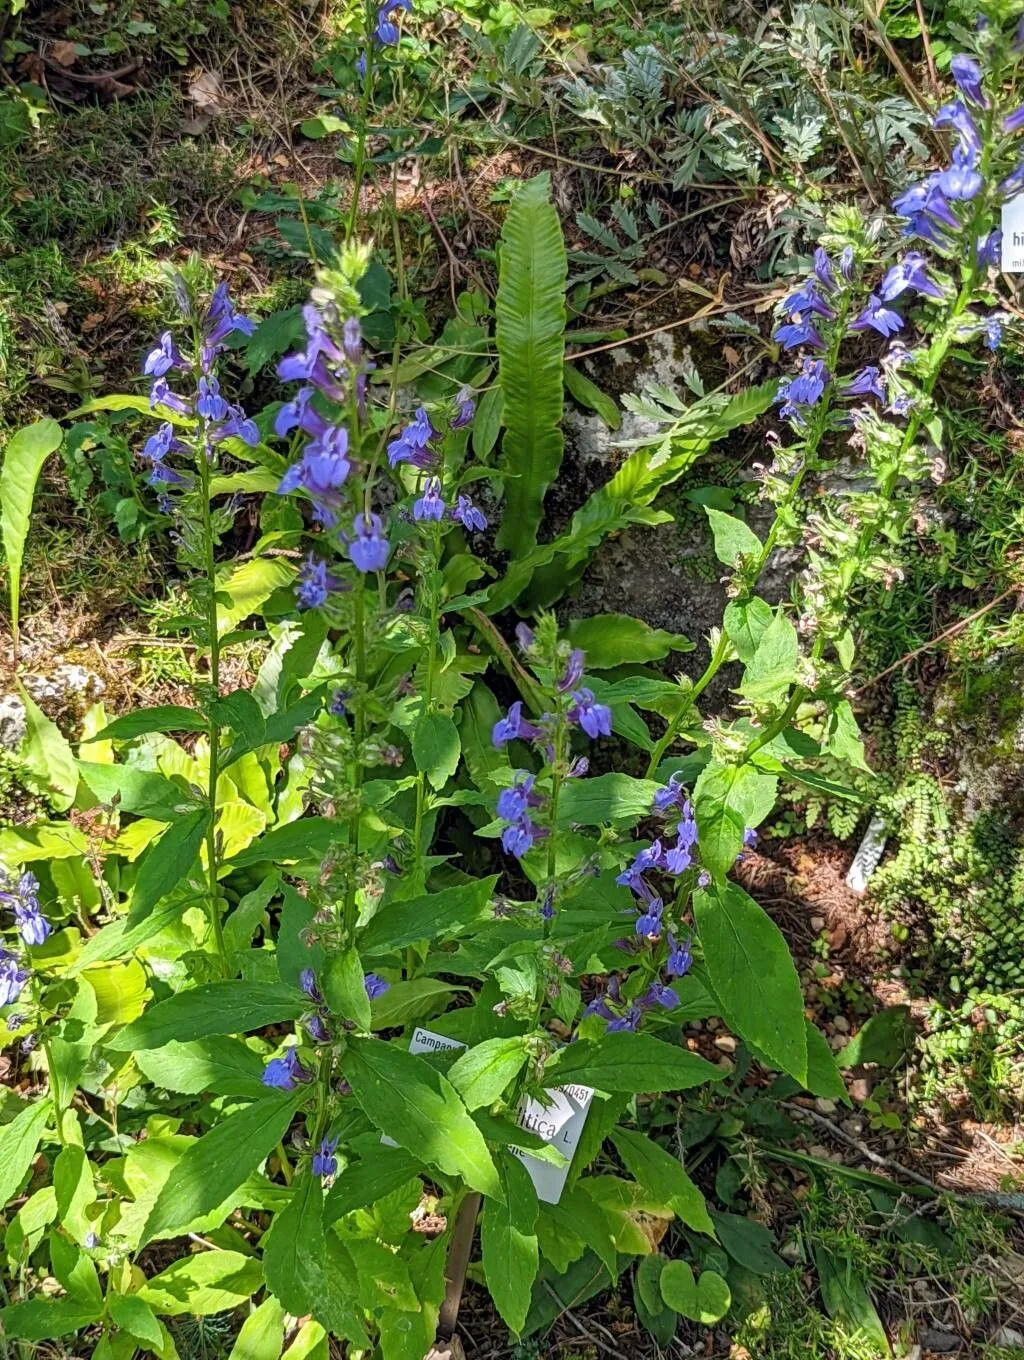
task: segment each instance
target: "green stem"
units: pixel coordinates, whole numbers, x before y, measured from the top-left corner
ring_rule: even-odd
[[[229,971],[223,929],[218,903],[219,889],[219,865],[216,820],[219,767],[220,725],[212,714],[213,706],[220,698],[220,643],[218,627],[216,592],[216,570],[210,497],[210,464],[205,449],[205,441],[199,437],[196,450],[200,476],[201,524],[206,582],[206,625],[208,634],[211,701],[208,722],[209,760],[208,791],[209,820],[206,835],[208,886],[208,909],[213,936],[222,974],[227,978]]]
[[[374,48],[370,32],[372,20],[369,7],[367,11],[365,49],[366,66],[360,100],[359,125],[357,129],[353,167],[353,186],[352,199],[346,224],[345,243],[349,245],[357,229],[361,188],[366,166],[367,120],[372,95],[374,64]]]
[[[348,826],[349,855],[343,923],[347,943],[352,944],[357,916],[356,904],[359,832],[361,816],[362,749],[365,738],[365,700],[366,656],[365,633],[365,582],[361,572],[353,594],[353,640],[356,689],[354,715],[354,756],[351,772],[351,793],[353,801]]]

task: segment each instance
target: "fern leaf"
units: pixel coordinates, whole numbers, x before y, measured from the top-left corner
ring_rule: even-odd
[[[550,176],[543,172],[523,185],[513,201],[502,234],[499,286],[495,305],[496,335],[505,432],[502,448],[502,470],[506,475],[504,520],[496,543],[516,557],[524,556],[536,542],[545,492],[558,473],[565,448],[562,434],[564,333],[567,320],[565,297],[568,263],[557,211],[550,200]]]

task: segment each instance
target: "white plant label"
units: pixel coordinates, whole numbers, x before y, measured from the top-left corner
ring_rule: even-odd
[[[515,1120],[520,1127],[532,1133],[561,1153],[566,1160],[560,1166],[539,1159],[526,1151],[513,1147],[508,1148],[523,1164],[531,1178],[539,1199],[557,1205],[564,1189],[573,1155],[579,1142],[593,1096],[593,1089],[582,1085],[567,1085],[546,1090],[547,1104],[533,1098],[523,1098]],[[409,1048],[411,1055],[465,1048],[464,1043],[417,1026],[412,1036]],[[383,1136],[381,1141],[391,1146],[397,1146],[390,1138]]]
[[[1003,272],[1014,273],[1024,273],[1024,193],[1003,204],[1002,210],[1002,227],[1001,268]]]

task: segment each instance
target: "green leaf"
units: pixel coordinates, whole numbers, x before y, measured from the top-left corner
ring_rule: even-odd
[[[571,643],[585,652],[588,670],[610,669],[624,664],[633,664],[662,659],[673,651],[688,652],[693,650],[694,644],[684,636],[653,628],[643,621],[626,615],[611,613],[573,621],[568,628]]]
[[[574,824],[597,825],[607,822],[627,821],[634,822],[651,814],[654,795],[660,787],[657,781],[637,778],[625,774],[612,772],[586,779],[566,781],[562,786],[559,802],[558,821],[560,828]]]
[[[285,1021],[298,1019],[308,1007],[308,999],[295,989],[283,985],[232,980],[207,983],[176,994],[152,1006],[145,1014],[105,1042],[107,1048],[122,1052],[159,1048],[173,1040],[188,1041],[211,1035],[240,1033]]]
[[[667,1204],[690,1229],[714,1236],[714,1229],[703,1195],[684,1170],[678,1159],[648,1136],[641,1133],[617,1127],[612,1131],[611,1138],[626,1167],[634,1178],[652,1196]]]
[[[125,957],[180,917],[186,906],[199,899],[186,894],[172,896],[161,906],[156,908],[142,921],[129,926],[127,917],[105,926],[89,940],[69,969],[72,976],[95,964]]]
[[[279,1302],[269,1295],[259,1306],[247,1316],[238,1334],[228,1360],[279,1360],[283,1348],[285,1313]]]
[[[277,590],[290,585],[296,574],[296,567],[286,559],[257,557],[237,565],[225,580],[218,585],[218,604],[217,625],[220,636],[230,632],[249,616],[257,613],[266,600]]]
[[[525,1167],[512,1155],[501,1155],[498,1166],[504,1191],[504,1203],[489,1197],[484,1201],[481,1229],[482,1264],[485,1280],[496,1308],[513,1333],[518,1336],[522,1333],[530,1305],[533,1284],[539,1268],[538,1238],[534,1230],[538,1211],[537,1195]]]
[[[910,1010],[908,1006],[900,1004],[882,1010],[871,1016],[854,1037],[845,1045],[836,1058],[839,1068],[846,1068],[869,1062],[885,1067],[894,1067],[903,1060],[916,1041],[917,1032],[910,1020]]]
[[[275,1092],[263,1096],[244,1109],[229,1115],[186,1149],[156,1199],[143,1232],[140,1247],[156,1238],[174,1236],[195,1219],[223,1204],[281,1141],[306,1094],[302,1089],[294,1092]]]
[[[730,567],[735,567],[738,556],[755,556],[759,554],[762,546],[758,538],[748,526],[740,520],[705,504],[704,509],[709,521],[713,536],[715,554],[719,561]]]
[[[748,1039],[776,1065],[804,1084],[807,1077],[807,1040],[800,981],[782,933],[764,910],[735,883],[730,882],[693,893],[694,912],[710,983],[718,997],[724,1019],[737,1034]]]
[[[731,1294],[726,1280],[714,1271],[706,1269],[701,1272],[697,1282],[695,1320],[705,1326],[712,1326],[723,1318],[729,1310],[731,1303]]]
[[[91,1164],[84,1148],[76,1144],[69,1144],[62,1148],[54,1162],[52,1175],[59,1221],[67,1233],[79,1244],[83,1244],[93,1224],[85,1212],[96,1202],[96,1193]]]
[[[371,1028],[376,1031],[396,1027],[434,1015],[446,1009],[451,997],[460,988],[435,978],[422,977],[393,983],[387,991],[371,1003]]]
[[[0,1309],[0,1330],[6,1338],[33,1342],[51,1339],[74,1333],[99,1320],[103,1312],[103,1303],[88,1304],[76,1299],[35,1298]]]
[[[453,935],[478,922],[488,914],[491,897],[497,881],[497,874],[424,896],[387,905],[373,917],[361,935],[360,946],[363,955],[385,953],[422,940],[437,940]]]
[[[365,985],[363,967],[358,953],[353,947],[330,955],[323,971],[322,983],[325,1000],[333,1013],[345,1020],[353,1022],[361,1031],[369,1031],[371,1024],[371,1008]]]
[[[712,1064],[687,1050],[642,1033],[617,1032],[595,1040],[579,1040],[559,1053],[557,1063],[549,1063],[544,1076],[544,1085],[585,1084],[610,1093],[648,1093],[682,1090],[710,1081],[722,1081],[724,1073]]]
[[[495,333],[505,428],[501,467],[506,474],[505,491],[506,503],[497,545],[522,558],[536,542],[546,488],[557,477],[565,447],[562,434],[564,333],[567,317],[564,297],[568,267],[558,214],[550,199],[550,176],[545,172],[524,183],[512,201],[502,231],[498,290],[495,303]]]
[[[314,817],[305,817],[273,829],[230,860],[234,869],[266,861],[275,864],[282,860],[303,862],[320,861],[328,850],[339,841],[339,823],[333,819]]]
[[[797,634],[792,622],[783,613],[777,613],[761,637],[743,676],[738,692],[754,703],[776,703],[785,697],[792,683],[796,682],[799,647]]]
[[[460,1175],[474,1189],[500,1198],[502,1192],[496,1170],[483,1138],[452,1085],[423,1059],[377,1039],[352,1038],[343,1057],[341,1066],[363,1111],[376,1127],[406,1149],[451,1175]]]
[[[187,1042],[172,1041],[157,1049],[140,1049],[135,1051],[135,1062],[144,1075],[158,1087],[181,1094],[198,1094],[204,1091],[214,1091],[217,1095],[259,1097],[266,1095],[267,1088],[262,1084],[263,1061],[255,1052],[239,1040],[225,1036],[212,1035],[205,1038]]]
[[[849,701],[841,700],[830,715],[827,748],[836,758],[868,773],[873,773],[868,765],[860,732]]]
[[[346,1167],[328,1193],[325,1204],[325,1222],[329,1224],[345,1214],[374,1203],[423,1172],[423,1159],[400,1148],[391,1148],[383,1145],[374,1150],[371,1158]]]
[[[774,617],[771,607],[758,596],[742,601],[731,601],[726,607],[723,618],[723,626],[741,661],[745,664],[750,663],[765,632]]]
[[[471,434],[473,451],[479,461],[486,462],[496,443],[503,421],[503,394],[500,386],[496,385],[484,391],[478,403]]]
[[[57,726],[40,709],[19,681],[17,687],[26,715],[26,736],[19,755],[42,788],[49,790],[52,804],[57,811],[67,810],[74,801],[79,777],[78,765],[69,744]]]
[[[305,333],[301,306],[297,305],[288,308],[272,312],[260,322],[246,344],[246,363],[250,374],[255,374],[265,367],[271,359],[283,354],[291,347],[305,341]]]
[[[823,1302],[829,1315],[845,1324],[853,1339],[873,1346],[879,1355],[888,1356],[892,1354],[887,1334],[866,1285],[849,1260],[838,1258],[823,1247],[815,1246],[813,1252]]]
[[[131,898],[129,923],[133,926],[146,917],[189,873],[195,865],[209,825],[210,813],[206,807],[193,810],[172,823],[146,852],[140,864]]]
[[[196,800],[180,786],[156,772],[135,769],[129,765],[93,763],[79,760],[78,765],[80,778],[101,805],[115,806],[122,811],[163,821],[172,821],[197,807]]]
[[[760,824],[774,808],[778,782],[777,777],[751,765],[724,765],[713,759],[701,772],[694,785],[693,804],[699,831],[701,862],[716,877],[724,877],[732,868],[743,847],[744,831]]]
[[[155,1315],[147,1303],[136,1295],[111,1292],[107,1299],[107,1310],[115,1325],[154,1352],[159,1353],[163,1348],[163,1333]]]
[[[63,436],[60,426],[55,420],[47,418],[21,429],[10,438],[0,460],[0,533],[8,571],[12,630],[17,638],[20,612],[20,589],[24,547],[28,532],[36,483],[42,467],[48,456],[60,446]]]
[[[654,1253],[639,1260],[634,1277],[633,1289],[634,1305],[640,1322],[663,1350],[670,1346],[677,1330],[677,1314],[663,1303],[660,1288],[660,1276],[665,1264],[665,1258]]]
[[[196,710],[180,705],[164,705],[138,710],[116,718],[89,740],[94,741],[127,740],[152,732],[170,733],[175,732],[206,732],[207,722],[203,715]]]
[[[262,1275],[259,1261],[242,1253],[224,1250],[213,1250],[190,1255],[176,1261],[150,1280],[135,1295],[150,1306],[155,1313],[174,1316],[185,1314],[204,1316],[231,1310],[247,1300],[262,1286]]]
[[[461,750],[459,732],[453,719],[449,715],[433,712],[425,714],[417,721],[412,734],[412,751],[417,770],[426,775],[431,785],[439,790],[455,772],[458,766]]]
[[[527,1061],[528,1048],[525,1036],[487,1039],[462,1053],[447,1073],[448,1079],[462,1098],[467,1108],[471,1111],[492,1104],[505,1090]]]
[[[564,383],[571,396],[581,405],[597,413],[608,428],[613,431],[619,429],[621,422],[621,413],[614,399],[605,393],[578,368],[572,362],[565,362],[563,370]]]
[[[783,1273],[787,1270],[786,1262],[774,1251],[775,1239],[770,1231],[760,1223],[740,1215],[713,1211],[711,1215],[720,1242],[727,1253],[748,1271],[759,1276],[770,1276]]]
[[[667,1261],[660,1274],[659,1285],[664,1303],[676,1313],[689,1318],[695,1318],[697,1314],[697,1286],[692,1268],[687,1262],[677,1259]]]
[[[5,1206],[15,1197],[32,1164],[48,1118],[51,1112],[51,1102],[47,1099],[37,1099],[20,1110],[11,1121],[0,1127],[0,1206]]]
[[[850,1099],[834,1055],[825,1037],[811,1021],[805,1018],[808,1054],[808,1063],[806,1087],[815,1095],[823,1098],[837,1100],[849,1105]]]

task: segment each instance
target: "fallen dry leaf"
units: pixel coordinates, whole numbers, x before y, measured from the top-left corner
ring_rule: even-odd
[[[50,54],[55,62],[64,67],[71,67],[77,59],[77,48],[74,42],[67,40],[58,40],[51,46]]]
[[[221,75],[214,71],[203,71],[191,82],[188,88],[189,96],[198,108],[214,114],[226,111],[230,102],[226,93]]]

